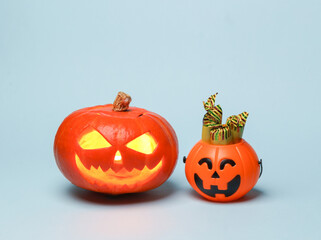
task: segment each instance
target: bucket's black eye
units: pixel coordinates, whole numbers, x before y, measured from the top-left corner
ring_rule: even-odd
[[[233,160],[229,159],[224,159],[220,164],[220,169],[223,170],[226,164],[230,164],[232,167],[236,165],[236,164]]]
[[[210,169],[211,171],[212,167],[212,161],[208,158],[202,158],[198,163],[199,165],[203,165],[201,164],[206,163],[209,170]]]

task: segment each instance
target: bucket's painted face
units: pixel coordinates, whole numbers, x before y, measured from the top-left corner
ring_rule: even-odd
[[[219,172],[224,175],[226,171],[232,171],[236,172],[234,167],[236,166],[235,162],[233,160],[229,159],[224,159],[220,161],[220,165],[219,169],[214,169],[214,173],[212,175],[212,162],[213,161],[208,158],[202,158],[198,163],[200,166],[205,163],[207,164],[205,164],[208,168],[210,176],[205,176],[206,180],[207,181],[211,182],[211,179],[215,179],[212,182],[216,182],[216,184],[210,185],[208,190],[204,188],[203,179],[196,173],[194,173],[194,179],[195,183],[199,190],[208,196],[211,197],[215,198],[217,194],[222,194],[226,197],[229,197],[233,195],[239,188],[241,182],[241,178],[240,174],[235,173],[235,174],[234,178],[232,173],[232,177],[233,177],[230,181],[226,182],[224,180],[220,180],[221,176],[217,173]],[[226,166],[225,172],[223,172],[226,165],[229,165],[233,168],[227,167]],[[220,185],[224,185],[223,189],[218,189]],[[225,189],[225,184],[227,186]]]
[[[215,145],[206,143],[202,141],[198,142],[191,151],[186,160],[186,177],[193,188],[204,197],[213,201],[231,201],[239,198],[246,194],[256,183],[259,177],[260,168],[256,154],[249,144],[243,140],[240,143],[227,145]]]

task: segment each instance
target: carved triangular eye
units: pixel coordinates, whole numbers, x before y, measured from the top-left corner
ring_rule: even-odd
[[[136,138],[127,144],[126,146],[131,149],[141,153],[148,154],[152,154],[157,146],[157,144],[155,140],[150,133],[146,133]]]
[[[86,149],[98,149],[110,147],[111,145],[98,131],[94,130],[91,131],[83,135],[78,142],[81,148]]]

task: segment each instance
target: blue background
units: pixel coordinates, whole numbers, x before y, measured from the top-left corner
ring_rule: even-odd
[[[0,239],[234,239],[321,239],[320,148],[320,119],[321,5],[319,1],[86,1],[0,1],[0,88],[1,160]],[[133,97],[132,105],[154,111],[167,119],[177,132],[180,153],[175,172],[164,185],[147,193],[116,197],[108,197],[78,189],[65,179],[56,166],[52,149],[55,132],[64,118],[75,109],[101,104],[111,103],[119,90],[127,92]],[[254,148],[264,164],[264,173],[254,189],[244,198],[237,202],[226,204],[208,202],[195,194],[185,179],[183,158],[200,138],[203,112],[202,100],[218,91],[217,103],[223,107],[224,117],[246,111],[250,112],[244,137]]]

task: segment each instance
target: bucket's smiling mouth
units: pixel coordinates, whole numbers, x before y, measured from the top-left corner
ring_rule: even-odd
[[[225,190],[219,190],[217,185],[212,185],[211,184],[210,189],[205,189],[203,185],[203,181],[195,172],[194,176],[194,180],[196,184],[200,191],[201,191],[205,194],[211,197],[216,197],[216,194],[224,194],[226,198],[234,194],[238,189],[240,185],[241,179],[240,175],[236,175],[231,181],[227,183],[227,189]]]
[[[76,153],[75,158],[76,164],[81,174],[86,180],[92,184],[96,184],[100,186],[106,185],[115,186],[121,186],[136,187],[137,183],[142,184],[147,182],[151,179],[158,174],[162,166],[163,157],[160,161],[154,168],[150,169],[146,166],[141,170],[135,169],[135,168],[129,171],[124,168],[116,172],[110,168],[104,172],[99,165],[98,169],[92,166],[88,169],[84,166],[77,154]]]

